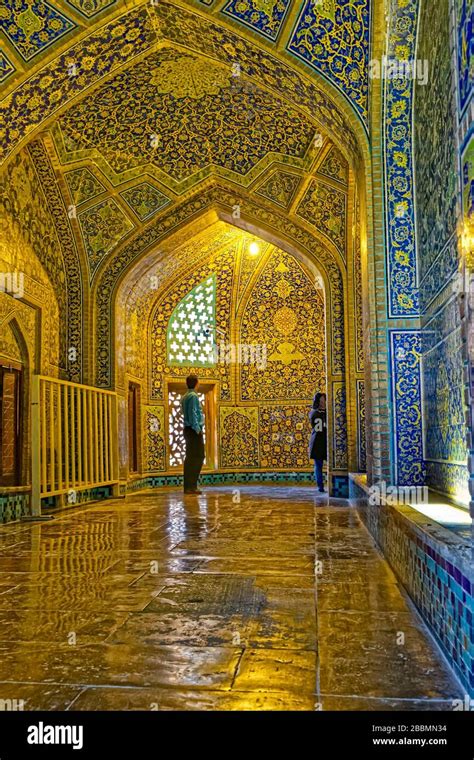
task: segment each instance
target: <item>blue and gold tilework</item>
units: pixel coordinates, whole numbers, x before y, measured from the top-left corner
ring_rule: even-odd
[[[421,357],[422,341],[420,331],[416,330],[394,331],[390,332],[391,342],[391,354],[394,439],[396,476],[398,485],[424,485],[425,469],[423,458],[423,446],[421,380]]]
[[[15,68],[7,56],[4,52],[0,50],[0,83],[5,82],[8,77],[15,71]]]
[[[285,18],[290,6],[290,0],[229,0],[223,8],[223,12],[273,41],[277,39]]]
[[[9,0],[0,10],[0,27],[16,51],[24,61],[28,61],[76,27],[75,23],[51,4],[41,0]]]
[[[293,30],[287,49],[293,54],[326,77],[345,94],[363,120],[368,119],[368,73],[370,38],[370,0],[306,0]]]

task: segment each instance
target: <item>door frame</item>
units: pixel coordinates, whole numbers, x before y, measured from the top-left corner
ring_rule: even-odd
[[[203,467],[203,471],[213,471],[218,469],[218,437],[217,414],[217,403],[219,381],[206,379],[199,382],[199,391],[205,393],[205,406],[204,411],[206,422],[206,463]],[[179,379],[171,377],[165,377],[165,434],[166,464],[167,471],[174,472],[178,471],[182,469],[182,465],[172,467],[169,463],[169,391],[186,392],[186,378]]]
[[[5,479],[0,467],[0,482],[2,487],[12,487],[21,485],[22,469],[23,439],[24,409],[24,366],[19,362],[7,360],[0,360],[0,393],[2,393],[2,383],[4,372],[15,372],[17,376],[16,417],[15,456],[15,473],[7,479]],[[2,399],[0,396],[0,428],[2,425]],[[0,439],[0,454],[2,444]]]
[[[140,443],[141,427],[140,420],[141,398],[141,385],[138,383],[129,379],[127,387],[127,425],[128,435],[127,439],[128,449],[128,474],[135,475],[140,473]],[[130,403],[131,391],[133,394],[133,428],[131,431],[131,416]],[[136,463],[136,468],[131,467]],[[131,456],[132,452],[134,456]]]

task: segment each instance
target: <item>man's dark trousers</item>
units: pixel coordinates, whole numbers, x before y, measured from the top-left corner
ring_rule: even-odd
[[[186,453],[184,461],[184,491],[193,491],[197,489],[198,480],[205,457],[203,433],[197,433],[192,427],[184,426],[184,433],[186,448]]]

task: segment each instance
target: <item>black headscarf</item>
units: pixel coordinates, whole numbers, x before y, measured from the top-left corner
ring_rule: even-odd
[[[317,392],[314,397],[313,402],[313,407],[314,411],[319,409],[319,404],[322,396],[326,396],[326,394],[322,392]]]

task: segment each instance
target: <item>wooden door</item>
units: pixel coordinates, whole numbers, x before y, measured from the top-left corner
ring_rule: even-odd
[[[0,365],[0,484],[4,486],[20,485],[21,459],[21,434],[22,418],[21,387],[22,371],[17,369]]]
[[[129,383],[128,398],[128,420],[129,454],[129,471],[132,473],[138,473],[138,439],[139,427],[138,423],[139,405],[139,386],[134,383]]]

